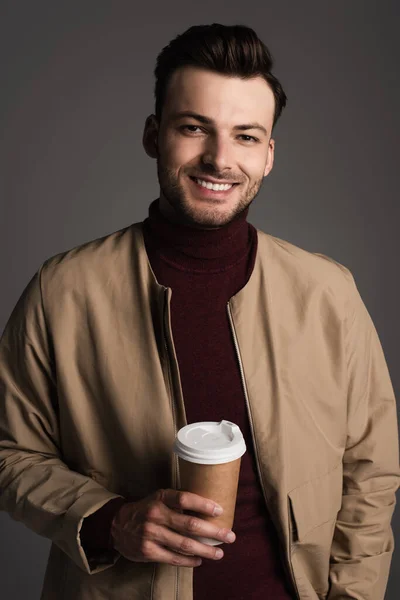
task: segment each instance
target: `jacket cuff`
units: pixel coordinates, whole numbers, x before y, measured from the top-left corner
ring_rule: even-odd
[[[114,517],[122,505],[127,502],[124,498],[119,497],[112,499],[95,512],[84,519],[80,533],[80,538],[82,546],[86,553],[96,551],[113,550],[111,534],[111,525]]]
[[[80,533],[84,520],[111,500],[123,497],[111,493],[104,489],[96,486],[95,488],[80,496],[64,515],[62,528],[60,532],[52,537],[53,541],[67,554],[76,565],[89,574],[93,574],[104,570],[114,565],[120,556],[120,554],[114,550],[102,550],[92,551],[88,549],[87,555],[81,543],[80,537]]]

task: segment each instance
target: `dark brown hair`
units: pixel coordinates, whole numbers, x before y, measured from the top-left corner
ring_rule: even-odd
[[[275,98],[275,110],[273,123],[274,127],[286,105],[287,98],[279,81],[272,73],[273,59],[268,48],[258,37],[254,30],[246,26],[241,25],[227,26],[215,23],[214,24],[193,26],[175,38],[166,46],[162,50],[158,56],[154,73],[156,79],[155,88],[155,110],[156,118],[160,122],[168,84],[172,74],[177,69],[184,66],[190,66],[202,68],[226,75],[248,79],[258,76],[262,76],[270,86]]]

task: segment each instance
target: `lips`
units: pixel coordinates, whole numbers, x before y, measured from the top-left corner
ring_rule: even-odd
[[[196,182],[196,178],[189,176],[189,179],[193,188],[193,194],[199,198],[200,198],[218,201],[222,201],[226,200],[235,189],[238,184],[233,184],[226,190],[216,190],[210,189]]]
[[[209,177],[205,176],[189,176],[192,180],[196,181],[198,179],[204,181],[208,183],[217,184],[223,184],[223,185],[227,184],[234,185],[238,185],[238,182],[222,180],[218,180],[210,179]]]

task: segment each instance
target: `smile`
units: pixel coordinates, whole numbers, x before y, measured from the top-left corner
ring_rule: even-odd
[[[189,176],[190,179],[193,183],[201,195],[213,197],[223,197],[229,193],[238,184],[234,183],[224,183],[218,184],[207,181],[194,177]]]
[[[216,184],[202,180],[197,178],[193,178],[193,179],[197,184],[202,186],[208,189],[216,191],[225,191],[229,189],[234,185],[232,184]]]

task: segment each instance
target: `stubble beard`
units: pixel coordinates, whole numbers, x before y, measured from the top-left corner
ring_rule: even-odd
[[[263,177],[255,181],[244,193],[235,205],[222,212],[216,203],[215,207],[208,203],[203,206],[195,206],[188,201],[186,197],[186,193],[176,177],[175,172],[163,166],[159,158],[157,161],[157,170],[160,187],[162,193],[172,210],[174,218],[179,222],[197,228],[218,228],[228,224],[238,217],[242,212],[246,210],[258,195],[263,183]]]

